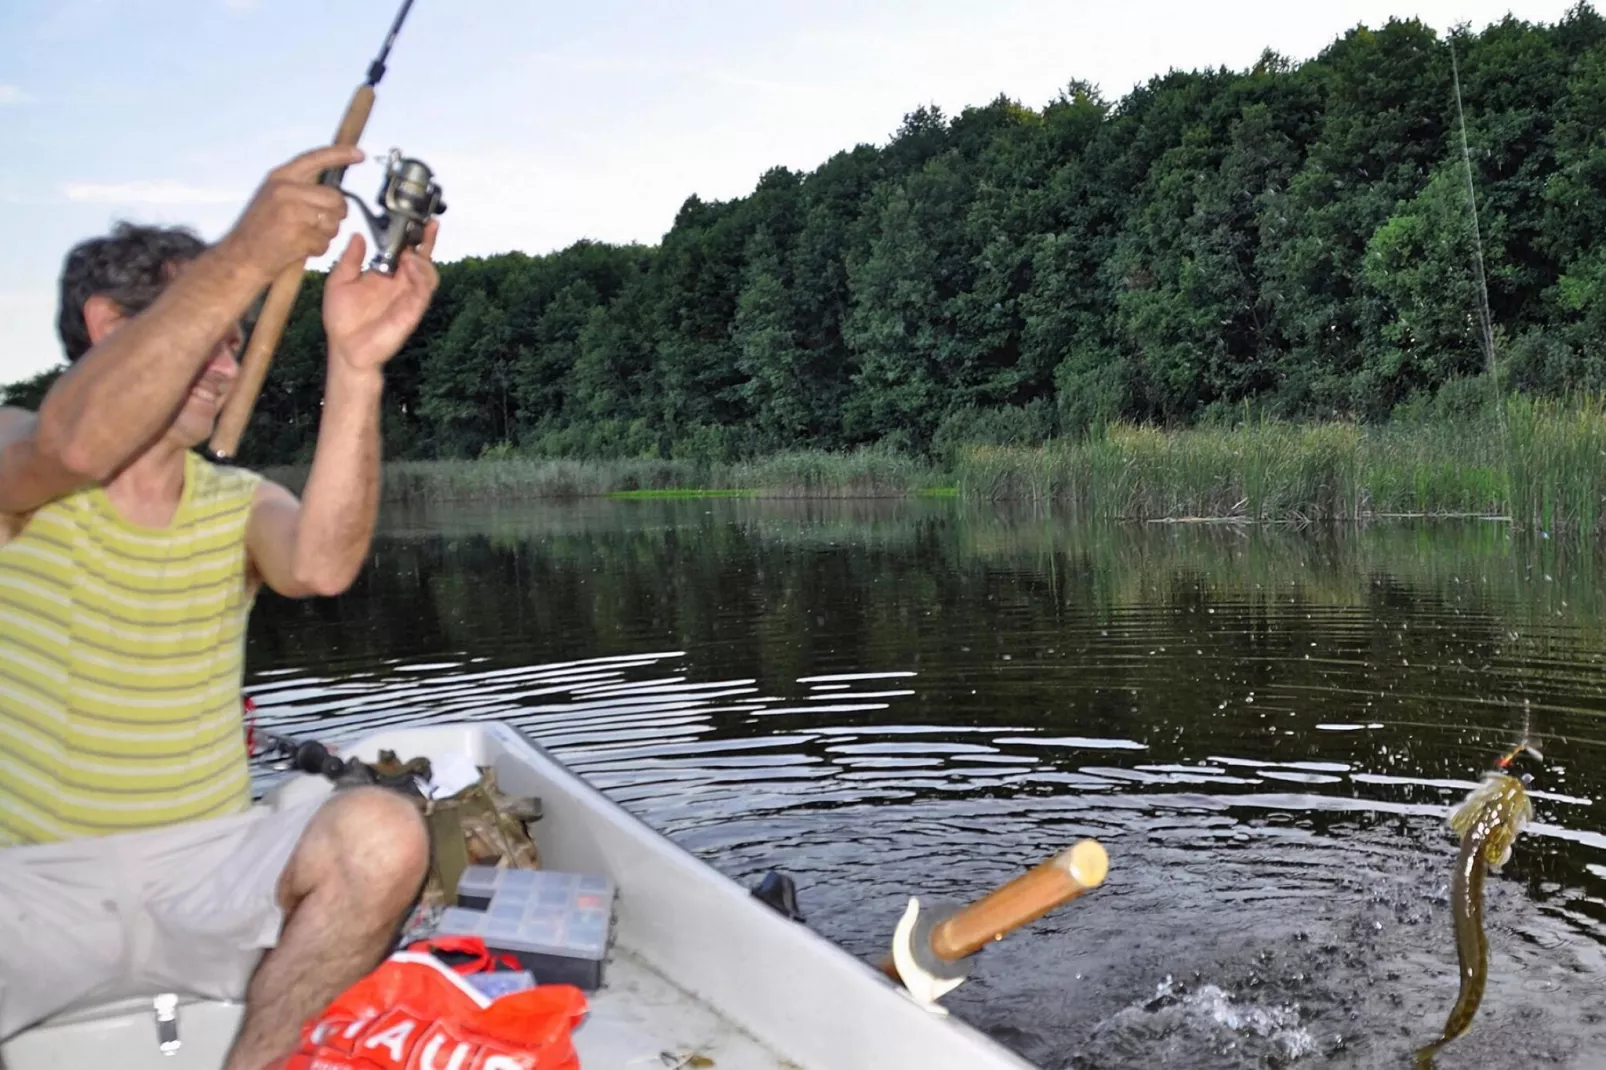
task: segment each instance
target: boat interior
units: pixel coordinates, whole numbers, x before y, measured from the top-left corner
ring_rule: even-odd
[[[543,868],[609,876],[618,890],[612,943],[599,989],[588,992],[588,1015],[573,1035],[581,1066],[589,1070],[708,1066],[729,1070],[888,1070],[892,1068],[1026,1068],[1030,1066],[980,1032],[913,999],[883,974],[773,908],[643,824],[510,727],[495,722],[389,730],[353,742],[348,752],[370,763],[385,749],[402,758],[466,752],[478,766],[495,768],[498,785],[510,794],[539,797],[543,815],[533,828]],[[72,1009],[0,1045],[0,1065],[7,1070],[60,1070],[112,1065],[129,1070],[218,1070],[242,1017],[240,1005],[153,992],[150,998]],[[276,806],[332,788],[327,780],[298,775],[277,786],[263,801]]]

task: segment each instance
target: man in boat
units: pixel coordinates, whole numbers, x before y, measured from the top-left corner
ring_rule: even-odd
[[[292,1051],[303,1023],[382,960],[426,876],[429,838],[413,804],[380,788],[354,789],[283,811],[253,805],[242,722],[243,643],[248,613],[262,584],[286,597],[337,596],[352,582],[369,549],[379,494],[380,408],[385,366],[414,331],[436,288],[434,221],[392,277],[363,271],[364,241],[356,236],[328,275],[321,311],[329,353],[318,443],[302,498],[244,468],[214,464],[199,455],[236,377],[244,314],[281,270],[327,252],[347,211],[341,193],[316,181],[323,169],[360,162],[361,151],[340,147],[309,151],[270,173],[229,232],[209,246],[184,229],[123,226],[68,253],[61,279],[60,332],[70,364],[34,412],[0,408],[0,1041],[63,1010],[120,998],[169,992],[246,1001],[227,1070],[258,1070]]]

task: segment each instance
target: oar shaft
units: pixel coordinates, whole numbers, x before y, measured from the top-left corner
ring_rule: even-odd
[[[913,968],[942,972],[951,967],[963,970],[962,960],[985,946],[1102,884],[1108,872],[1107,852],[1098,841],[1089,839],[1080,841],[925,930],[918,924],[901,939],[909,941]],[[877,965],[892,980],[908,984],[911,979],[902,977],[894,957],[902,946],[894,936],[895,949]]]
[[[935,926],[931,935],[931,951],[938,957],[952,963],[1103,884],[1109,863],[1104,848],[1096,840],[1083,840],[1017,877]]]

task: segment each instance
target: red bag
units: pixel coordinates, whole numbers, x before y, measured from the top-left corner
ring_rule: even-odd
[[[585,994],[576,986],[548,984],[488,1000],[436,957],[409,950],[396,953],[338,997],[303,1031],[301,1045],[277,1070],[579,1070],[580,1064],[570,1036],[588,1010]]]
[[[515,972],[522,968],[517,958],[507,954],[495,956],[480,937],[452,935],[418,940],[408,945],[406,951],[421,953],[434,953],[443,960],[450,956],[467,956],[466,961],[454,964],[448,963],[454,971],[460,974],[468,974],[493,971],[497,964]]]

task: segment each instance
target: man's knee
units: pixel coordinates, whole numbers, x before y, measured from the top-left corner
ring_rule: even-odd
[[[339,878],[351,885],[350,892],[378,906],[391,905],[400,911],[415,898],[428,871],[430,848],[428,830],[417,806],[394,791],[373,786],[343,790],[328,801],[308,831],[306,860],[315,872],[301,875],[315,884],[321,879]]]

